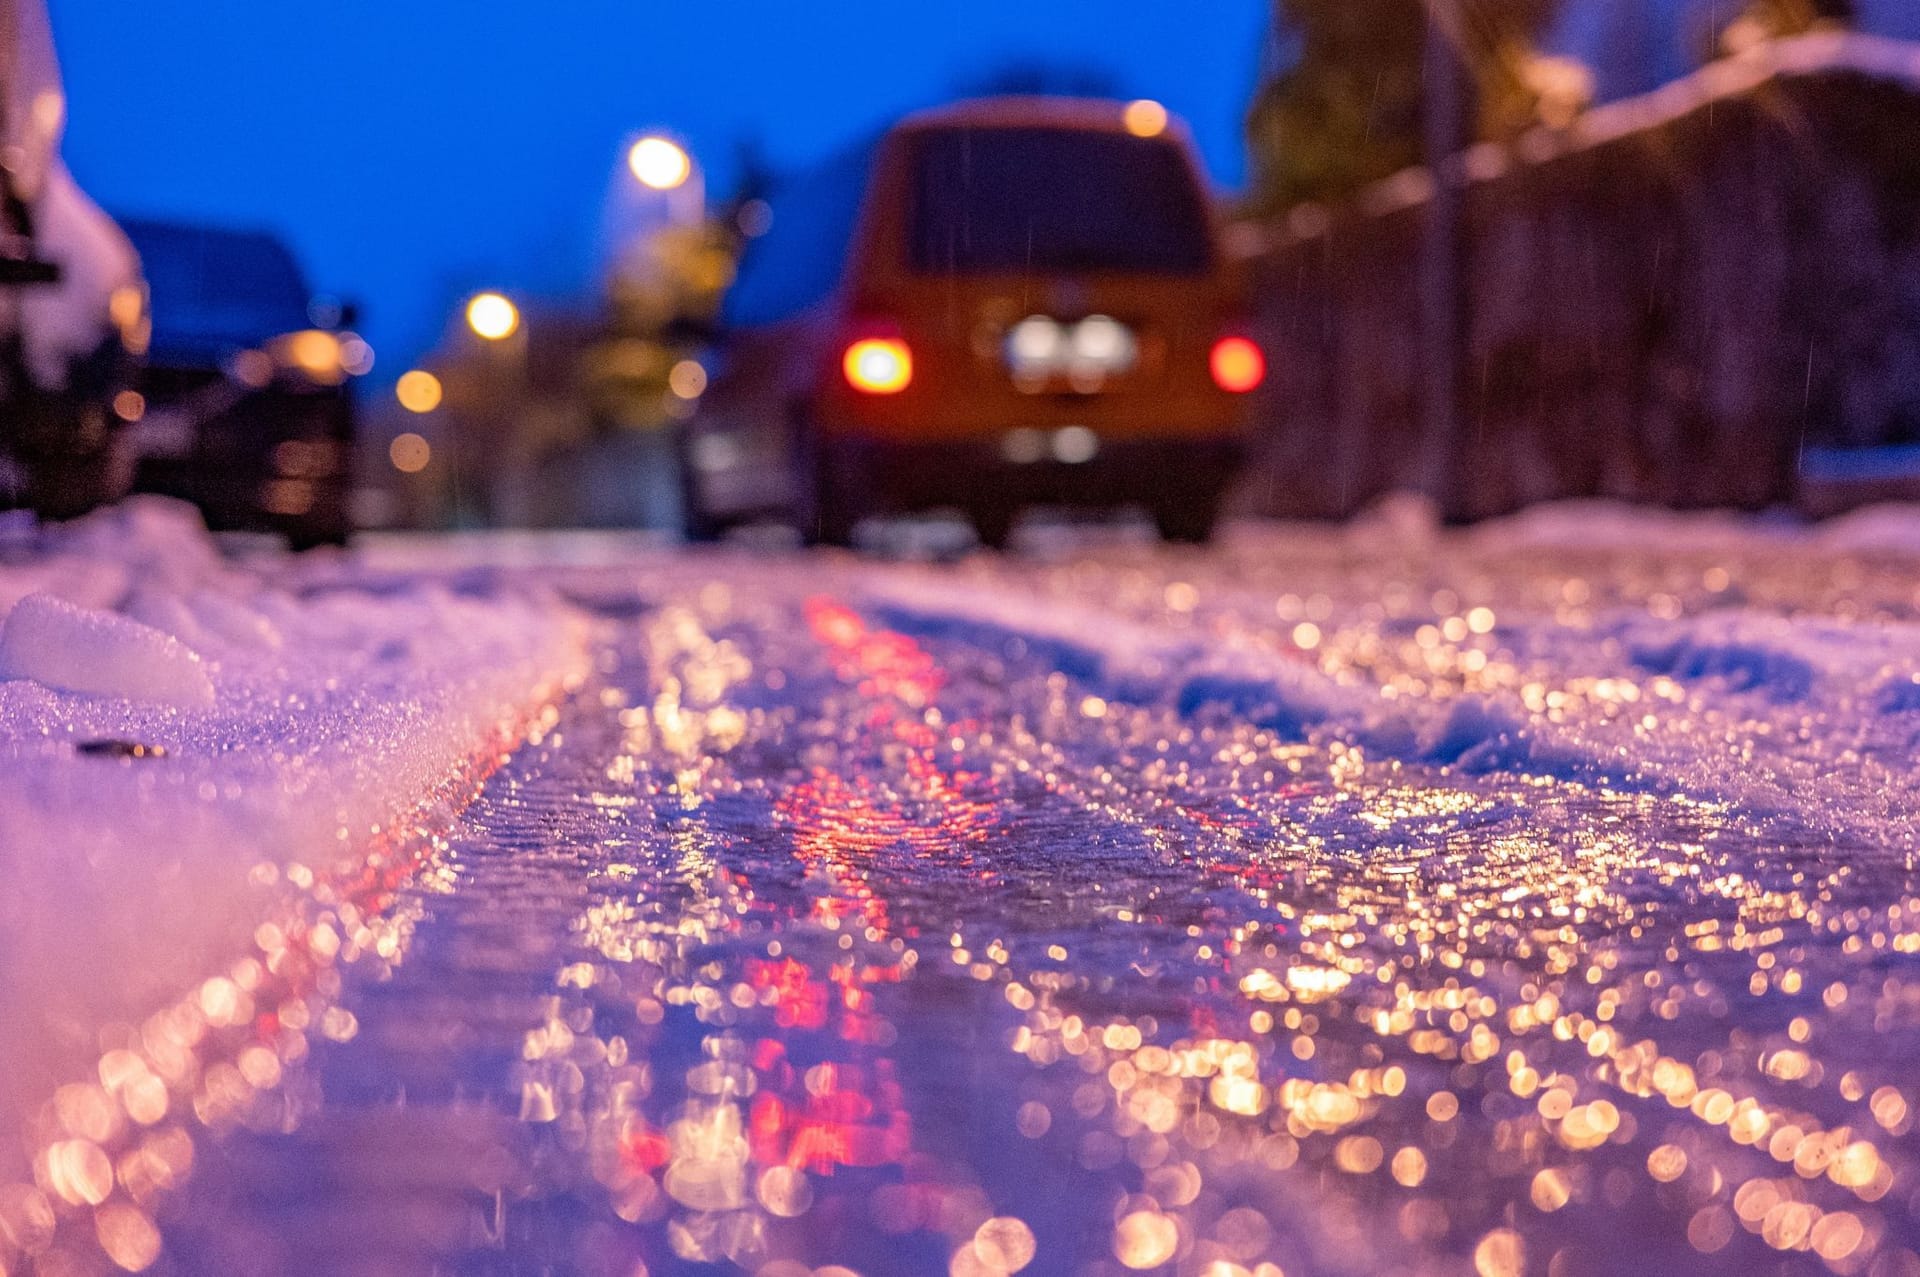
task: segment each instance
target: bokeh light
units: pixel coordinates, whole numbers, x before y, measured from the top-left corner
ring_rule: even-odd
[[[348,373],[343,355],[341,339],[332,333],[317,329],[308,329],[285,335],[274,347],[285,365],[297,369],[313,381],[327,385],[335,385],[345,380]]]
[[[487,340],[502,340],[510,336],[518,329],[520,322],[519,310],[508,298],[497,292],[484,292],[472,297],[466,309],[466,321],[475,334]]]
[[[1140,99],[1128,104],[1123,113],[1123,123],[1128,132],[1138,137],[1147,138],[1158,136],[1165,131],[1169,122],[1169,115],[1164,105],[1149,99]]]
[[[431,448],[425,437],[413,432],[406,432],[394,437],[389,448],[389,457],[394,467],[403,473],[416,473],[424,469],[431,461]]]
[[[1217,342],[1210,353],[1210,372],[1216,384],[1222,389],[1232,393],[1246,393],[1258,387],[1266,377],[1265,358],[1259,346],[1245,337],[1231,336]]]
[[[628,152],[628,165],[635,178],[649,188],[661,191],[676,189],[687,181],[692,171],[691,159],[684,148],[665,138],[650,136],[638,140]]]
[[[407,411],[418,414],[429,413],[439,406],[443,398],[443,388],[439,379],[432,373],[422,369],[413,369],[402,375],[395,385],[395,395],[399,402]]]
[[[696,360],[687,359],[676,362],[669,374],[669,387],[673,394],[684,401],[696,399],[707,389],[708,375],[702,365]]]
[[[874,394],[893,394],[905,389],[912,379],[911,353],[905,343],[897,340],[876,338],[856,341],[847,348],[843,358],[843,371],[849,383],[859,390]]]

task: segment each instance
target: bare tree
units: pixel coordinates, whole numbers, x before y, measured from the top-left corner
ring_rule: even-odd
[[[1253,173],[1250,201],[1255,211],[1274,212],[1301,202],[1337,200],[1422,159],[1430,101],[1427,44],[1431,5],[1420,0],[1276,0],[1274,75],[1260,88],[1247,123]],[[1532,72],[1535,38],[1551,12],[1552,0],[1447,0],[1433,26],[1454,46],[1452,54],[1468,71],[1466,134],[1483,138],[1511,137],[1540,119],[1541,88]]]
[[[1804,34],[1823,29],[1842,28],[1852,25],[1858,16],[1855,0],[1750,0],[1746,7],[1715,33],[1715,46],[1710,55],[1737,53],[1762,41]]]

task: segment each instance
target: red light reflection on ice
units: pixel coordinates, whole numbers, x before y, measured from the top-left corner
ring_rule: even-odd
[[[942,737],[925,715],[947,678],[929,653],[904,634],[871,628],[855,611],[829,599],[814,599],[805,608],[810,633],[824,648],[834,672],[869,702],[851,758],[838,767],[818,767],[780,798],[774,809],[808,875],[831,884],[810,902],[811,918],[864,941],[864,954],[817,966],[787,955],[749,961],[746,982],[769,999],[780,1034],[822,1033],[852,1048],[881,1049],[891,1036],[875,1005],[874,987],[903,980],[905,962],[871,960],[893,937],[893,925],[873,867],[875,858],[902,854],[964,865],[991,825],[993,805],[968,795],[979,778],[941,766]],[[792,1057],[806,1037],[759,1038],[750,1055],[761,1085],[747,1115],[751,1156],[756,1163],[830,1173],[833,1167],[903,1164],[911,1151],[911,1126],[892,1060],[855,1051],[807,1049],[818,1061],[806,1066]]]

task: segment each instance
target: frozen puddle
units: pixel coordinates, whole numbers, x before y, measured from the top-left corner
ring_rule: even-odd
[[[1899,1271],[1913,1239],[1913,1001],[1897,975],[1920,939],[1912,864],[1871,839],[1840,845],[1787,812],[1574,776],[1450,768],[1248,723],[1231,711],[1110,699],[1094,671],[1064,675],[1048,646],[970,630],[915,637],[841,598],[745,589],[640,616],[588,688],[499,774],[453,831],[401,961],[350,975],[340,1001],[356,1032],[314,1045],[296,1130],[282,1098],[233,1119],[162,1220],[177,1269],[220,1272],[949,1273],[1274,1273]]]
[[[1209,554],[1090,539],[941,569],[578,545],[550,565],[535,541],[487,563],[466,543],[382,546],[373,561],[305,564],[291,581],[220,560],[189,537],[103,521],[0,561],[0,605],[30,608],[3,654],[5,856],[17,892],[4,948],[9,1107],[27,1157],[0,1193],[0,1265],[46,1272],[297,1273],[1206,1274],[1916,1273],[1920,915],[1911,763],[1920,734],[1913,519],[1883,512],[1816,532],[1581,508],[1450,535],[1403,507],[1341,529],[1240,528]]]

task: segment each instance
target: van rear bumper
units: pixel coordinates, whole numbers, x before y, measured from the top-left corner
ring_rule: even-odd
[[[1242,463],[1247,449],[1239,438],[1094,439],[1092,455],[1083,457],[1088,440],[1044,432],[1037,448],[1030,434],[987,442],[887,443],[869,440],[844,440],[827,443],[825,460],[847,492],[861,492],[874,508],[900,512],[944,506],[974,508],[984,505],[1148,506],[1196,493],[1217,493]]]

